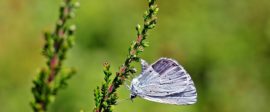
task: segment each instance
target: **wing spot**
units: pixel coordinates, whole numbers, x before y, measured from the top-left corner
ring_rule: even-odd
[[[172,63],[173,66],[179,66],[175,63]]]

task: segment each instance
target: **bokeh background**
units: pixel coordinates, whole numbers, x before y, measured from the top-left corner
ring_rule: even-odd
[[[198,100],[197,104],[188,106],[178,106],[154,103],[138,98],[133,102],[129,101],[122,102],[115,107],[115,111],[122,112],[265,112],[269,111],[270,91],[270,0],[158,0],[160,10],[158,23],[156,29],[150,32],[150,45],[142,55],[143,58],[149,62],[153,62],[161,57],[168,57],[176,59],[184,66],[191,75],[198,90]],[[69,52],[68,58],[64,64],[68,67],[75,67],[78,71],[77,75],[70,80],[68,88],[60,92],[54,103],[50,105],[49,112],[77,112],[81,109],[91,112],[94,105],[93,98],[93,89],[98,85],[100,85],[103,78],[102,69],[102,63],[106,61],[112,63],[114,73],[126,57],[128,46],[136,37],[135,25],[142,22],[142,15],[147,6],[146,0],[80,0],[82,6],[77,11],[74,21],[77,25],[76,42],[76,46]],[[58,9],[60,0],[0,0],[0,112],[30,112],[31,110],[29,103],[33,99],[30,90],[32,86],[32,81],[40,68],[45,66],[45,60],[41,53],[42,48],[44,41],[42,37],[42,31],[52,31],[58,16]],[[119,92],[120,99],[124,99],[129,97],[129,92],[123,85]]]

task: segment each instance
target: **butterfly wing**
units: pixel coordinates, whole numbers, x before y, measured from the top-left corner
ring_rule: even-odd
[[[165,95],[156,96],[155,94],[155,96],[149,95],[143,95],[139,96],[147,100],[156,102],[169,104],[182,105],[188,105],[193,104],[197,102],[197,98],[196,87],[195,89],[194,84],[191,79],[190,77],[190,81],[187,83],[189,83],[187,87],[184,91],[177,93]]]
[[[138,80],[138,84],[135,84],[136,88],[140,89],[138,95],[145,99],[152,101],[163,103],[176,104],[192,104],[196,102],[197,95],[196,90],[190,76],[184,69],[183,67],[174,60],[165,58],[162,58],[150,66],[144,71],[142,73],[136,80]]]

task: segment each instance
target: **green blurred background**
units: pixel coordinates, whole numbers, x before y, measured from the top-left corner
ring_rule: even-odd
[[[153,62],[161,57],[168,57],[176,59],[187,69],[194,81],[198,92],[198,100],[197,104],[188,106],[178,106],[154,103],[138,98],[133,102],[129,101],[122,102],[114,108],[116,112],[265,112],[269,111],[270,91],[270,0],[158,0],[160,10],[158,23],[156,29],[150,32],[150,46],[141,56],[149,62]],[[68,53],[68,59],[65,64],[68,67],[76,67],[78,71],[77,75],[70,80],[68,88],[60,92],[55,102],[49,108],[49,112],[77,112],[81,109],[91,112],[93,107],[93,89],[98,85],[100,85],[103,78],[102,67],[102,63],[105,61],[112,63],[114,73],[126,57],[128,46],[136,37],[135,25],[142,22],[142,15],[147,6],[146,0],[80,0],[82,6],[78,10],[74,21],[77,25],[76,42],[76,46]],[[30,112],[31,110],[29,103],[33,99],[30,91],[32,86],[32,81],[40,68],[45,66],[45,60],[41,53],[42,48],[44,41],[42,37],[42,31],[52,31],[58,16],[58,9],[60,0],[0,0],[0,96],[0,112]],[[124,99],[129,97],[129,91],[123,86],[120,90],[120,99]]]

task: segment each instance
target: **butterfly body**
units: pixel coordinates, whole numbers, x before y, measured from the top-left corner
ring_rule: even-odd
[[[183,105],[194,104],[197,100],[197,96],[196,89],[192,80],[190,76],[181,65],[176,62],[175,60],[166,58],[161,58],[156,62],[150,65],[148,65],[146,61],[142,60],[141,59],[142,69],[142,73],[137,77],[132,80],[130,88],[131,94],[131,99],[136,98],[134,97],[138,96],[144,99],[156,102],[170,104]]]

